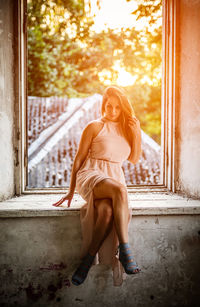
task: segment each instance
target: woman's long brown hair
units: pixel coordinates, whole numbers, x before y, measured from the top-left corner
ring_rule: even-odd
[[[107,101],[110,96],[114,96],[118,98],[121,107],[121,111],[122,111],[120,115],[119,120],[121,124],[122,130],[127,141],[129,142],[130,146],[132,145],[130,127],[129,129],[128,122],[128,118],[135,116],[135,113],[133,107],[129,101],[124,91],[124,90],[117,86],[113,85],[108,87],[107,87],[103,95],[102,106],[101,110],[102,116],[104,116],[105,110],[105,105]]]

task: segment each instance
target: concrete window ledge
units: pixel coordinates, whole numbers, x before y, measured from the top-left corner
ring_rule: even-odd
[[[62,207],[57,208],[51,205],[62,197],[62,195],[56,194],[27,194],[4,201],[0,203],[0,218],[25,217],[59,216],[79,215],[81,207],[85,202],[79,195],[75,194],[69,209],[64,203]],[[132,210],[132,215],[187,215],[200,214],[200,200],[197,200],[185,197],[175,193],[165,192],[129,192],[129,203]]]

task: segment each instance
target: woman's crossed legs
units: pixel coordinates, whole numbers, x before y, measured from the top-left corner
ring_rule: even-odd
[[[95,256],[104,240],[108,235],[112,228],[113,221],[114,222],[119,241],[119,258],[127,274],[131,274],[138,273],[140,270],[135,262],[134,263],[133,257],[130,252],[130,247],[128,243],[128,220],[129,216],[128,203],[128,197],[126,187],[116,181],[116,180],[107,178],[96,184],[93,190],[94,202],[97,217],[94,229],[92,241],[89,248],[88,253],[84,258],[82,262],[72,277],[72,282],[76,285],[80,285],[84,281],[93,262]]]
[[[94,187],[93,192],[94,199],[97,210],[97,221],[95,225],[95,229],[92,241],[88,251],[90,255],[95,255],[99,248],[111,229],[112,224],[114,221],[119,243],[119,259],[123,266],[127,274],[132,274],[140,272],[140,270],[133,258],[128,240],[128,222],[129,218],[128,197],[127,190],[125,186],[113,179],[108,179],[106,178],[100,182]]]
[[[96,184],[93,190],[93,196],[97,217],[92,240],[89,250],[90,255],[95,255],[99,249],[104,240],[109,233],[112,227],[112,223],[114,222],[119,241],[119,243],[123,243],[128,242],[128,220],[129,216],[128,201],[128,197],[126,187],[116,181],[116,180],[107,178]]]

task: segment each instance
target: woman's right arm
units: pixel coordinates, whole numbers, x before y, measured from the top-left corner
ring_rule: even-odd
[[[54,204],[52,205],[54,206],[58,206],[62,204],[65,200],[68,200],[68,206],[69,208],[75,190],[76,182],[76,175],[81,166],[85,160],[88,154],[89,149],[91,145],[92,140],[94,136],[96,128],[96,126],[94,122],[90,122],[85,128],[82,133],[78,148],[73,164],[71,174],[69,191],[68,192],[63,198]]]
[[[74,194],[76,183],[76,175],[78,171],[82,165],[86,158],[88,154],[89,148],[90,148],[93,137],[94,132],[93,131],[94,126],[93,122],[91,123],[89,123],[83,131],[80,141],[78,149],[76,154],[75,157],[72,168],[70,184],[69,191],[70,194]]]

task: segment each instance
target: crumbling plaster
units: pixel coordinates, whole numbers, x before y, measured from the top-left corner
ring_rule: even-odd
[[[127,275],[121,287],[113,287],[111,267],[104,265],[99,265],[92,267],[86,280],[80,287],[74,286],[71,282],[71,277],[79,262],[79,253],[81,245],[81,231],[79,219],[79,214],[74,212],[74,214],[56,217],[33,217],[9,218],[1,219],[0,230],[2,234],[1,259],[1,275],[0,279],[1,287],[1,294],[0,299],[2,306],[69,306],[74,307],[81,306],[108,307],[112,306],[123,307],[141,306],[146,307],[152,306],[157,307],[170,307],[175,306],[198,307],[200,302],[199,287],[200,282],[199,265],[200,252],[199,245],[200,240],[199,221],[199,215],[189,215],[133,216],[129,230],[131,246],[136,260],[142,271],[136,275]]]
[[[177,189],[184,192],[189,196],[200,197],[200,34],[199,36],[200,30],[200,1],[194,0],[189,1],[185,0],[181,0],[179,3],[179,7],[180,11],[178,15],[180,19],[178,23],[179,32],[179,42],[180,42],[178,58],[179,64],[179,101],[177,102],[179,107],[178,113],[179,121],[178,125],[179,134],[179,138],[177,139],[179,151],[177,154],[177,158],[179,162],[178,171],[178,177]]]
[[[0,3],[0,201],[9,198],[13,196],[14,192],[14,165],[13,142],[14,111],[13,110],[14,103],[13,62],[13,0],[2,0]]]

